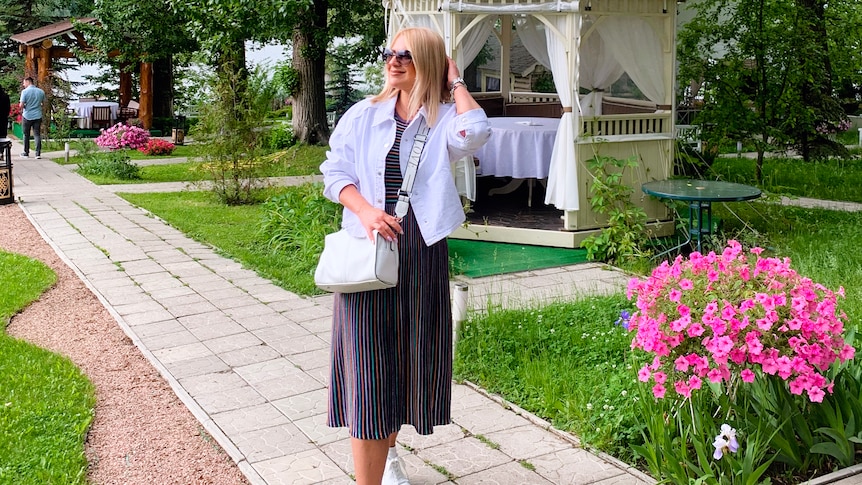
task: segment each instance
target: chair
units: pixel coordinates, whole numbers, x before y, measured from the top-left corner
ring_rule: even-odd
[[[113,120],[111,114],[111,106],[93,106],[91,113],[91,128],[95,129],[104,126],[106,129],[110,127]]]
[[[138,110],[134,108],[127,107],[123,107],[118,109],[117,122],[125,122],[131,119],[138,117]]]

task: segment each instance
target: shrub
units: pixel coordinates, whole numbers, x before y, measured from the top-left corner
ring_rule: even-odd
[[[621,159],[597,154],[585,163],[595,175],[590,186],[591,205],[595,213],[607,215],[607,226],[597,235],[590,236],[584,239],[581,244],[587,251],[587,259],[598,260],[618,264],[635,261],[646,254],[638,247],[641,242],[646,240],[646,224],[647,216],[644,210],[632,202],[632,189],[623,179],[625,169],[635,169],[639,166],[636,157]]]
[[[145,145],[149,137],[149,132],[141,128],[121,123],[117,124],[101,133],[95,140],[96,144],[100,147],[115,150],[127,148],[137,149]]]
[[[124,180],[140,179],[140,167],[130,161],[129,156],[119,152],[102,152],[93,154],[78,166],[77,172],[86,175],[91,175],[107,177],[111,177]]]
[[[342,211],[341,206],[330,201],[324,197],[322,184],[314,183],[301,185],[290,189],[284,194],[270,198],[263,205],[264,215],[260,225],[260,233],[271,249],[278,252],[295,251],[315,256],[322,252],[324,239],[326,235],[339,229]],[[309,257],[308,259],[316,261],[316,257]]]
[[[266,133],[259,129],[261,120],[269,110],[272,98],[271,89],[263,71],[258,68],[247,77],[240,72],[221,71],[212,78],[212,101],[201,105],[201,116],[192,133],[196,141],[201,143],[202,162],[199,167],[209,175],[208,187],[219,200],[229,205],[251,204],[261,199],[263,189],[268,184],[265,178],[263,154],[266,141]]]
[[[838,463],[849,467],[857,453],[856,424],[862,415],[858,387],[851,393],[842,392],[852,386],[840,375],[854,365],[853,331],[845,335],[846,314],[838,308],[838,298],[844,295],[843,287],[834,292],[791,269],[789,258],[761,258],[762,248],[753,248],[747,255],[736,241],[730,241],[721,254],[692,253],[688,260],[678,257],[673,263],[663,262],[647,280],[631,279],[628,296],[637,299],[637,312],[623,316],[628,329],[636,333],[631,348],[644,351],[638,378],[643,384],[641,402],[646,425],[644,446],[634,446],[656,477],[664,482],[687,485],[700,476],[706,484],[762,483],[762,476],[793,476],[793,483]]]
[[[19,103],[13,103],[10,108],[9,119],[20,123],[22,120],[22,109]]]
[[[296,138],[291,127],[285,123],[276,123],[271,127],[267,141],[268,147],[274,150],[279,150],[291,147],[296,143]]]
[[[149,156],[169,155],[174,151],[175,147],[173,143],[163,140],[155,138],[150,138],[145,145],[137,149],[139,151]]]

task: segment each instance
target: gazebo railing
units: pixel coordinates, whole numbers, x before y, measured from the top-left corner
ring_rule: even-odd
[[[602,116],[581,118],[582,124],[581,136],[606,136],[629,135],[640,135],[666,133],[671,134],[671,126],[670,113],[650,113],[645,114],[604,115]]]
[[[517,92],[513,91],[509,93],[509,103],[531,103],[554,102],[559,102],[559,94],[554,93]]]

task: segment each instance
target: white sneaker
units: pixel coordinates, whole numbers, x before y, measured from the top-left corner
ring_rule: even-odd
[[[28,153],[24,152],[26,153],[22,153],[21,156],[23,158],[27,158],[29,157]]]
[[[410,483],[400,458],[396,457],[394,458],[387,458],[381,485],[410,485]]]
[[[37,159],[41,159],[41,155],[38,155],[38,154],[34,157]]]

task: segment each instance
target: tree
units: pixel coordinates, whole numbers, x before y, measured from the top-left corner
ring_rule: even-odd
[[[10,39],[11,35],[32,30],[74,16],[83,16],[88,14],[93,6],[91,1],[72,0],[0,0],[0,82],[8,93],[12,94],[15,101],[14,93],[19,91],[23,74],[23,59],[19,52],[20,45]],[[59,63],[53,66],[54,71],[62,70],[65,66]]]
[[[182,11],[171,11],[168,0],[135,1],[129,0],[95,0],[92,15],[100,22],[96,25],[82,25],[78,28],[86,34],[89,44],[95,49],[89,53],[80,53],[81,57],[112,65],[115,69],[136,75],[135,68],[142,62],[151,62],[153,66],[153,115],[157,118],[171,118],[174,111],[173,93],[174,75],[174,58],[176,54],[192,52],[197,49],[197,44],[186,28],[187,20]]]
[[[330,104],[329,109],[335,112],[337,118],[340,118],[347,110],[351,106],[361,98],[360,94],[354,87],[354,82],[353,77],[357,70],[354,63],[349,46],[345,45],[340,45],[332,50],[329,55],[330,65],[329,71],[331,80],[327,86],[329,93]]]
[[[293,94],[293,127],[299,142],[328,144],[329,128],[326,120],[325,101],[325,58],[332,39],[338,37],[351,40],[354,59],[358,62],[371,59],[384,40],[383,9],[378,0],[354,0],[350,2],[330,2],[326,0],[265,0],[261,1],[241,0],[170,0],[176,7],[191,11],[193,22],[192,30],[205,47],[218,51],[246,40],[264,42],[275,40],[292,43],[293,52],[292,65],[299,79]]]
[[[822,127],[836,126],[843,118],[834,89],[860,68],[859,57],[836,51],[833,47],[844,44],[843,33],[835,30],[834,18],[859,19],[860,6],[852,1],[827,2],[820,0],[702,0],[693,5],[698,14],[679,34],[680,80],[704,81],[704,108],[698,119],[706,128],[708,139],[715,143],[723,139],[750,139],[758,152],[756,177],[760,181],[764,152],[773,147],[798,147],[806,157],[814,156],[813,147],[838,149],[824,135]],[[832,59],[840,59],[841,71],[834,71]]]

